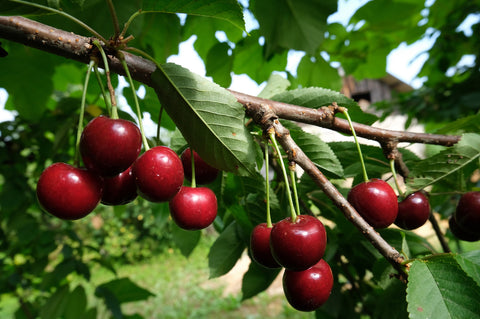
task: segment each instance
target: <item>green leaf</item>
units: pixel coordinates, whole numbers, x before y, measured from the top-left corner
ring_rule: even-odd
[[[289,129],[292,138],[316,166],[320,168],[326,175],[337,178],[344,176],[343,168],[339,160],[328,144],[315,135],[306,132],[292,122],[282,121],[282,124]]]
[[[258,95],[258,97],[269,99],[275,95],[283,92],[287,90],[290,85],[290,80],[286,79],[280,75],[275,73],[272,73],[269,78],[267,82],[265,87],[263,89]]]
[[[435,133],[439,134],[443,134],[463,132],[476,132],[480,131],[480,111],[477,114],[461,118],[452,122],[448,123],[444,126],[437,130]]]
[[[179,248],[181,253],[187,258],[192,252],[197,245],[200,239],[201,235],[201,231],[191,231],[185,230],[179,227],[174,223],[172,223],[172,235],[175,245]]]
[[[245,30],[245,23],[243,19],[243,14],[242,9],[238,2],[233,0],[218,0],[213,2],[209,0],[182,0],[178,1],[162,0],[144,0],[143,9],[145,11],[151,11],[167,13],[185,13],[191,15],[195,15],[214,18],[228,21],[229,22],[241,30]]]
[[[294,49],[314,54],[316,50],[323,41],[326,28],[326,21],[328,16],[337,10],[337,0],[264,0],[262,1],[256,1],[253,3],[252,10],[260,25],[261,34],[265,37],[266,57],[270,57],[272,53],[290,49]]]
[[[139,286],[133,282],[128,278],[119,278],[100,285],[96,288],[95,295],[98,297],[104,297],[110,294],[112,294],[120,304],[123,303],[136,301],[145,300],[154,295],[154,294],[147,290]]]
[[[342,87],[342,79],[339,74],[337,69],[333,67],[320,55],[313,57],[309,55],[305,55],[300,62],[297,69],[297,75],[298,83],[302,85],[302,87],[321,87],[330,89],[340,91]]]
[[[407,288],[407,294],[408,310],[411,319],[424,318],[455,318],[462,319],[467,318],[471,319],[480,318],[480,288],[459,266],[454,256],[445,254],[432,257],[425,260],[417,260],[412,263],[409,274],[409,282]]]
[[[238,227],[236,222],[232,222],[219,236],[211,247],[208,255],[208,259],[210,272],[210,278],[213,278],[221,276],[229,272],[234,266],[242,254],[246,246],[240,237]]]
[[[278,275],[281,268],[275,269],[266,268],[252,261],[249,266],[248,270],[244,275],[242,281],[242,300],[246,300],[255,296],[269,287]]]
[[[438,182],[452,174],[457,172],[480,158],[480,135],[472,133],[468,133],[463,135],[459,143],[431,157],[419,162],[411,168],[410,177],[407,181],[408,182],[408,186],[414,189],[421,189]]]
[[[243,175],[253,174],[256,170],[255,151],[253,140],[244,125],[245,112],[241,104],[240,105],[232,94],[215,84],[177,65],[168,63],[156,71],[152,75],[153,86],[162,104],[187,141],[207,163],[221,170],[233,172]]]
[[[65,319],[81,319],[85,318],[86,309],[87,305],[87,298],[85,290],[82,286],[78,285],[68,296],[68,299],[66,305]]]
[[[212,77],[214,82],[218,84],[223,87],[229,87],[231,83],[232,79],[230,74],[233,66],[233,57],[229,51],[231,50],[229,45],[223,42],[219,42],[210,49],[207,56],[205,63],[206,69],[206,75]]]
[[[324,88],[311,87],[313,88],[304,88],[288,91],[275,95],[272,99],[277,101],[312,108],[318,108],[322,106],[327,106],[335,102],[340,106],[348,108],[349,114],[353,121],[370,125],[378,119],[375,115],[363,112],[355,101],[347,97],[339,92]],[[343,117],[343,115],[338,114],[335,116]]]
[[[50,297],[40,311],[40,319],[60,318],[64,314],[66,307],[68,299],[69,294],[69,290],[68,285],[64,285],[56,290],[54,294]]]
[[[474,279],[476,283],[480,286],[480,250],[477,250],[457,255],[456,258],[457,261],[462,268],[470,277]]]

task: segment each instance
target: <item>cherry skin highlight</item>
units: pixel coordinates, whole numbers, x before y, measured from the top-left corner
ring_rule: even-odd
[[[316,264],[307,270],[297,271],[285,270],[283,277],[283,290],[289,304],[294,308],[300,311],[308,312],[316,310],[326,302],[330,296],[334,280],[331,269],[327,262],[322,259]]]
[[[213,222],[217,214],[217,201],[215,193],[210,189],[206,187],[198,187],[194,188],[186,186],[183,186],[180,190],[169,202],[170,213],[173,220],[180,228],[188,230],[197,230],[206,228]]]
[[[272,254],[276,262],[287,269],[298,271],[307,269],[317,263],[323,256],[325,251],[327,239],[326,231],[322,222],[313,216],[307,215],[298,215],[294,223],[291,220],[291,216],[278,222],[272,228],[270,236],[270,246]]]
[[[372,179],[367,182],[360,183],[351,189],[347,197],[348,201],[363,218],[374,228],[379,229],[388,227],[395,221],[398,211],[398,203],[396,194],[389,184],[382,180],[378,179]]]
[[[111,177],[119,174],[129,168],[139,155],[142,145],[141,134],[137,126],[131,121],[120,119],[113,119],[103,116],[99,116],[90,121],[85,127],[82,133],[79,147],[83,162],[87,168],[103,176]]]
[[[43,210],[61,219],[72,220],[83,218],[93,211],[100,202],[102,195],[103,182],[101,178],[93,173],[85,169],[77,168],[65,163],[54,163],[45,169],[42,173],[38,181],[36,191],[38,201]]]
[[[177,154],[170,148],[163,146],[158,146],[152,148],[141,155],[134,163],[132,169],[137,187],[137,191],[140,196],[152,202],[164,202],[168,201],[176,195],[182,186],[184,178],[183,169],[181,161]]]
[[[191,153],[193,151],[195,166],[195,179],[196,183],[201,185],[206,184],[212,183],[218,177],[219,170],[213,167],[208,164],[199,156],[197,152],[190,149],[192,148],[187,148],[182,152],[181,157],[182,163],[183,165],[185,178],[191,182],[192,176]]]
[[[424,225],[428,219],[430,215],[430,205],[428,199],[423,192],[419,191],[409,195],[403,200],[398,204],[398,213],[395,222],[396,225],[401,228],[406,230],[410,230],[418,228]]]
[[[277,268],[281,267],[276,261],[273,256],[270,247],[270,238],[272,227],[268,227],[266,223],[262,223],[255,226],[252,231],[250,239],[250,249],[251,255],[254,261],[263,266],[267,268]]]

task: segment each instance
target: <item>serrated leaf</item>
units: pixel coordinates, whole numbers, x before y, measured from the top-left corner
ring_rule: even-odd
[[[410,178],[407,180],[408,186],[414,189],[421,189],[433,184],[464,168],[471,163],[478,160],[480,157],[480,135],[471,133],[468,133],[463,135],[459,143],[435,155],[417,163],[417,164],[411,167]]]
[[[237,227],[239,226],[234,222],[229,225],[226,228],[219,236],[211,247],[208,256],[208,260],[210,272],[209,278],[215,278],[223,275],[230,271],[234,266],[243,253],[245,246],[238,233]]]
[[[440,255],[424,260],[418,260],[412,263],[409,274],[409,280],[407,288],[407,294],[408,310],[411,319],[435,318],[441,319],[446,318],[471,319],[480,318],[480,287],[460,268],[453,255]]]
[[[339,74],[338,69],[331,66],[322,56],[318,55],[314,57],[307,55],[305,55],[300,62],[297,69],[297,75],[298,83],[302,85],[302,87],[321,87],[339,91],[342,87],[342,79]]]
[[[233,65],[233,56],[228,52],[231,50],[229,45],[223,42],[219,42],[210,49],[207,55],[205,63],[206,71],[207,71],[206,75],[211,76],[215,83],[219,84],[223,87],[229,87],[232,80],[231,76],[231,72]]]
[[[280,271],[280,268],[276,269],[272,269],[263,267],[256,263],[252,261],[249,266],[248,270],[244,275],[242,281],[242,300],[246,300],[255,296],[269,287],[278,275]]]
[[[258,95],[258,97],[269,99],[275,95],[283,92],[287,90],[287,89],[290,85],[290,81],[287,79],[278,74],[274,73],[272,73],[269,78],[267,82],[265,87],[263,89]]]
[[[175,64],[167,63],[152,74],[152,85],[156,92],[160,101],[187,141],[207,163],[221,170],[233,172],[243,175],[254,174],[256,167],[255,149],[253,140],[244,125],[245,112],[243,108],[231,93],[215,84]]]
[[[480,250],[477,250],[457,255],[456,258],[457,261],[462,268],[470,277],[474,279],[476,283],[480,286]]]
[[[343,177],[344,174],[342,165],[335,154],[327,143],[323,141],[318,137],[304,131],[298,126],[292,123],[293,122],[282,121],[282,124],[289,129],[291,137],[304,152],[310,160],[325,173],[333,177]]]
[[[200,239],[201,235],[201,231],[191,231],[185,230],[179,227],[174,223],[172,225],[172,234],[173,240],[175,244],[180,250],[183,256],[188,257],[192,252],[197,245]]]
[[[358,122],[370,125],[378,119],[375,115],[363,112],[356,101],[347,97],[339,92],[324,88],[312,87],[310,88],[304,88],[288,91],[275,95],[272,99],[277,101],[312,108],[318,108],[322,106],[327,106],[335,102],[339,105],[347,108],[352,121]],[[337,114],[337,116],[343,117],[343,115]]]
[[[185,13],[191,15],[195,15],[214,18],[228,21],[241,30],[245,30],[245,23],[243,19],[243,14],[242,9],[238,2],[233,0],[218,0],[213,2],[209,0],[182,0],[178,1],[162,0],[144,0],[142,9],[145,11],[150,11],[166,13]]]
[[[155,295],[147,290],[139,286],[133,282],[128,278],[119,278],[97,286],[95,293],[96,296],[105,298],[106,296],[113,295],[120,305],[121,303],[137,301],[143,300]]]

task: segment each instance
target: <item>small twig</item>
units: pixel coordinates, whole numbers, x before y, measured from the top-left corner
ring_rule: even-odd
[[[429,220],[441,245],[444,252],[447,253],[451,252],[451,250],[447,242],[443,233],[440,228],[438,223],[433,213],[432,211],[429,217]]]

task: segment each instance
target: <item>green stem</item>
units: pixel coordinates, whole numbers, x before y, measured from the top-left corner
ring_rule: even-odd
[[[112,19],[114,27],[115,32],[114,37],[114,39],[118,39],[119,35],[120,35],[120,31],[118,19],[114,5],[112,0],[106,0],[106,1],[108,5],[109,9]]]
[[[191,187],[194,188],[196,187],[195,167],[194,152],[192,148],[190,146],[191,164]]]
[[[291,177],[293,191],[295,202],[296,211],[297,215],[300,215],[300,208],[298,194],[296,184],[296,177],[295,166],[295,162],[291,162],[289,165],[290,175],[290,179]]]
[[[147,141],[143,125],[142,116],[137,96],[134,84],[127,64],[124,57],[120,53],[119,57],[128,79],[133,94],[135,106],[136,106],[136,111],[139,123],[140,131],[141,131],[142,139],[145,150],[147,152],[150,148]]]
[[[282,171],[286,186],[287,197],[288,199],[291,211],[291,216],[292,222],[295,222],[297,217],[294,206],[291,193],[287,174],[285,166],[282,157],[281,159],[281,154],[280,149],[276,141],[275,134],[275,132],[271,132],[270,134],[269,132],[269,137],[272,142],[276,152],[278,156],[278,158]]]
[[[401,190],[397,176],[395,168],[395,163],[394,159],[390,159],[389,164],[390,162],[390,167],[393,177],[397,191],[401,199],[403,199],[405,195]]]
[[[265,183],[266,203],[266,219],[267,227],[270,228],[273,226],[271,218],[270,205],[270,200],[269,195],[270,191],[269,174],[269,157],[268,144],[268,140],[266,140],[265,147],[265,170],[266,168],[265,175]]]
[[[119,36],[120,38],[124,37],[130,25],[135,18],[141,14],[145,13],[145,11],[139,10],[132,14],[125,24],[124,27]]]
[[[161,123],[163,111],[163,105],[161,105],[158,119],[157,126],[157,130],[156,135],[157,141],[160,141],[160,135]]]
[[[107,86],[110,94],[111,108],[111,118],[114,119],[119,119],[117,105],[115,95],[115,91],[111,83],[111,79],[109,66],[107,57],[105,52],[101,44],[98,40],[94,40],[93,43],[98,49],[102,57],[102,58],[107,79]]]
[[[106,106],[108,115],[111,117],[112,115],[112,110],[111,101],[106,92],[105,88],[101,79],[98,67],[97,63],[96,65],[95,63],[94,68],[95,74],[99,85],[101,89],[102,95],[104,99]]]
[[[360,160],[361,163],[364,180],[366,182],[369,180],[366,169],[362,153],[359,142],[358,141],[353,124],[348,113],[348,111],[346,108],[342,108],[341,111],[346,117],[353,135],[354,139],[356,145]]]
[[[105,43],[107,43],[107,40],[105,38],[92,28],[80,20],[69,14],[63,11],[59,10],[46,6],[36,3],[29,2],[20,0],[9,0],[9,1],[21,4],[38,8],[48,11],[56,13],[65,17],[71,20],[79,25],[88,31],[93,35]]]
[[[91,60],[88,66],[83,89],[82,93],[80,113],[79,116],[79,120],[77,130],[76,140],[75,155],[74,160],[77,167],[80,162],[80,155],[79,148],[81,136],[83,129],[83,124],[85,108],[86,100],[87,89],[91,72],[92,67],[95,65],[95,61]]]

